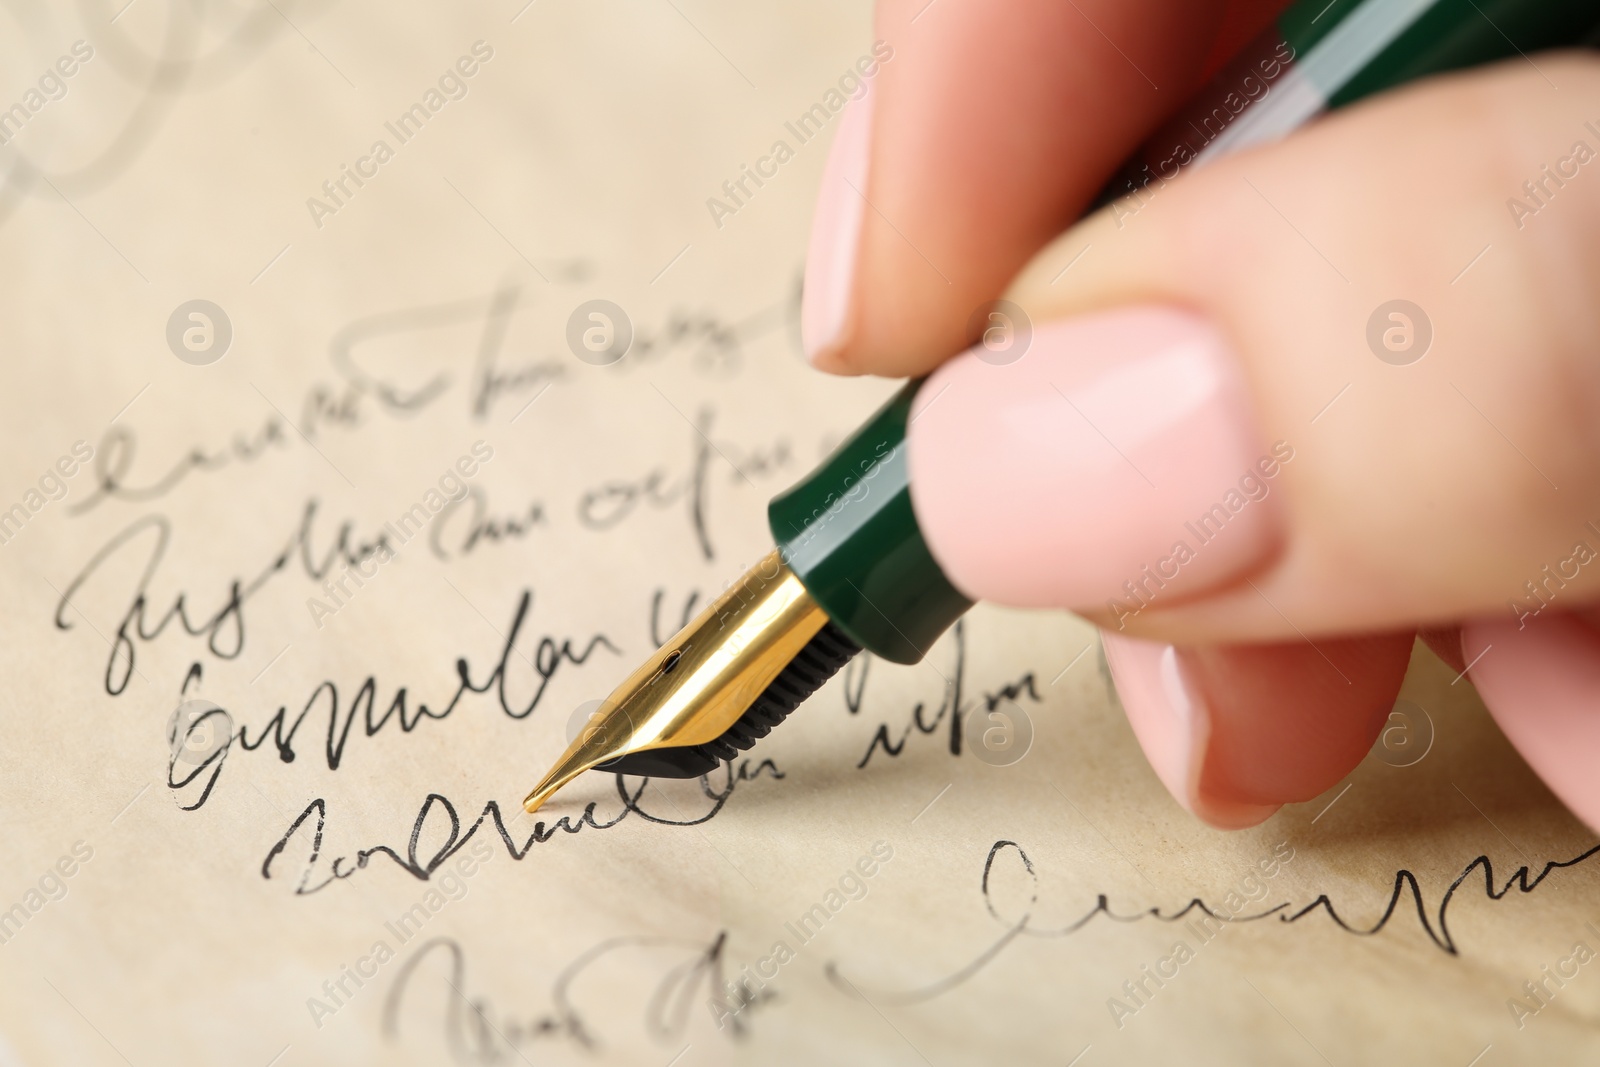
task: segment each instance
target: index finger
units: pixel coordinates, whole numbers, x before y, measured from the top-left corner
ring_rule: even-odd
[[[802,326],[808,354],[818,367],[834,372],[908,376],[926,372],[971,342],[970,320],[980,305],[998,296],[1022,264],[1079,216],[1116,165],[1223,59],[1267,24],[1285,2],[1276,0],[880,0],[874,22],[887,56],[869,90],[845,111],[825,173],[808,256]]]

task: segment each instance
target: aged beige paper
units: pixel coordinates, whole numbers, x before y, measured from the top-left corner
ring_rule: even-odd
[[[810,208],[837,106],[875,55],[862,5],[482,0],[459,4],[87,2],[6,6],[0,69],[0,296],[8,355],[0,371],[0,655],[0,1064],[1059,1064],[1584,1063],[1600,1052],[1600,906],[1594,836],[1563,811],[1508,748],[1463,680],[1420,651],[1386,740],[1346,783],[1243,834],[1211,832],[1176,808],[1144,763],[1109,690],[1092,630],[1067,616],[977,608],[914,669],[861,659],[745,758],[704,782],[648,782],[591,773],[533,818],[518,805],[584,703],[601,697],[686,616],[769,548],[763,507],[889,393],[890,383],[824,379],[797,354],[797,287]],[[962,723],[1032,730],[1031,748],[1009,767],[976,759]],[[620,322],[574,314],[599,299],[624,312],[632,344],[609,362]]]

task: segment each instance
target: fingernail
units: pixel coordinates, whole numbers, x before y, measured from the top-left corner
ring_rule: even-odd
[[[802,342],[808,359],[816,362],[841,346],[845,339],[866,188],[872,118],[873,93],[870,89],[845,107],[826,163],[812,225],[805,270],[801,315]]]
[[[1581,612],[1543,613],[1520,626],[1516,619],[1471,621],[1462,627],[1462,650],[1470,665],[1470,678],[1503,733],[1546,784],[1590,829],[1600,833],[1600,780],[1594,772],[1600,758],[1600,670],[1600,607]]]
[[[1015,605],[1111,612],[1115,629],[1150,607],[1178,602],[1247,573],[1269,560],[1281,541],[1280,472],[1294,456],[1291,442],[1261,442],[1238,360],[1226,338],[1206,320],[1186,311],[1146,305],[1038,326],[1024,355],[1001,366],[981,359],[977,348],[945,364],[922,388],[930,401],[909,427],[911,492],[915,513],[933,554],[956,586],[970,596]]]
[[[1211,733],[1211,711],[1203,694],[1186,673],[1181,653],[1172,645],[1102,633],[1102,641],[1120,699],[1135,734],[1153,770],[1178,803],[1215,828],[1240,829],[1259,824],[1278,810],[1279,805],[1253,803],[1226,796],[1227,790],[1205,780],[1206,757]]]

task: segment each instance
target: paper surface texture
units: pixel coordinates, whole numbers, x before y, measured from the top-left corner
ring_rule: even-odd
[[[9,353],[0,372],[1,525],[0,1064],[1062,1064],[1585,1063],[1600,1051],[1596,842],[1515,757],[1464,680],[1420,651],[1403,694],[1411,717],[1344,784],[1245,833],[1212,832],[1174,805],[1144,761],[1110,690],[1092,628],[1066,615],[977,607],[914,668],[860,658],[746,757],[703,783],[584,776],[533,817],[519,801],[567,742],[570,721],[771,546],[764,510],[895,388],[813,372],[798,350],[798,291],[810,211],[836,119],[829,103],[873,46],[860,4],[476,2],[458,5],[118,3],[7,8],[1,103],[23,103],[0,154],[0,298]],[[1020,762],[991,766],[959,727],[998,708],[1033,738]],[[618,323],[574,314],[596,299],[622,309],[633,333],[626,357],[606,362]]]

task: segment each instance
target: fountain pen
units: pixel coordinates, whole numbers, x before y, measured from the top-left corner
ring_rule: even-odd
[[[770,502],[767,516],[776,547],[648,659],[612,693],[523,803],[529,813],[586,770],[683,779],[706,775],[763,737],[861,650],[897,663],[916,664],[939,635],[973,604],[945,576],[926,545],[914,512],[907,472],[907,428],[921,379],[908,383],[805,479]],[[1299,0],[1225,66],[1118,171],[1092,208],[1140,203],[1190,166],[1283,136],[1322,113],[1419,77],[1557,46],[1595,43],[1598,14],[1591,0]]]

